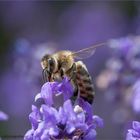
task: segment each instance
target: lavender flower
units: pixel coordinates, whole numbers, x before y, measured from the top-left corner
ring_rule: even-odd
[[[3,121],[8,120],[8,115],[1,111],[0,112],[0,121]]]
[[[87,102],[86,102],[82,99],[78,99],[77,104],[76,102],[74,106],[69,98],[72,96],[73,91],[72,87],[68,79],[64,77],[64,79],[61,83],[55,82],[48,82],[43,85],[41,91],[41,93],[37,95],[35,100],[38,100],[39,98],[43,98],[46,104],[42,104],[40,108],[37,108],[37,107],[33,105],[32,107],[32,111],[29,116],[29,119],[32,125],[32,128],[28,131],[27,132],[24,137],[24,140],[46,140],[53,139],[51,140],[62,139],[68,139],[79,140],[84,138],[86,140],[93,140],[95,139],[97,134],[95,129],[99,126],[100,127],[104,126],[103,125],[103,120],[99,117],[95,115],[93,117],[91,105]],[[56,108],[55,109],[53,100],[54,96],[60,96],[58,95],[63,94],[63,105],[58,108]]]
[[[136,84],[138,85],[140,76],[140,36],[128,36],[130,37],[126,37],[118,39],[113,39],[108,42],[108,45],[111,49],[111,56],[107,62],[106,64],[106,68],[101,72],[97,79],[97,85],[98,87],[106,92],[106,98],[110,101],[114,101],[118,102],[124,106],[126,106],[126,108],[131,106],[134,112],[140,112],[139,104],[140,98],[138,86],[137,87],[137,88],[138,89],[134,88]]]
[[[138,79],[134,84],[132,90],[133,94],[131,102],[133,109],[136,113],[140,113],[140,80]]]
[[[139,140],[140,138],[140,122],[136,121],[133,121],[132,124],[132,129],[129,129],[127,133],[126,140]]]

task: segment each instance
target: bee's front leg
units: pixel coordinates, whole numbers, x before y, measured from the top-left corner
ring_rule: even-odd
[[[50,82],[51,80],[51,73],[47,71],[49,70],[45,69],[47,68],[43,69],[42,73],[42,77],[44,84],[46,82]]]
[[[60,75],[63,80],[64,77],[64,69],[62,67],[60,70]]]

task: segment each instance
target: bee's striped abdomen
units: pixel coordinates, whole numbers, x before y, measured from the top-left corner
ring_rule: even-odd
[[[86,67],[82,62],[83,61],[80,61],[76,62],[76,70],[77,68],[76,78],[77,82],[80,95],[79,96],[90,103],[91,104],[92,104],[95,92],[94,89],[91,77],[90,76]]]

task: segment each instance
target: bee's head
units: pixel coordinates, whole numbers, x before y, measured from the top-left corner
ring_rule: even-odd
[[[46,54],[46,55],[42,57],[41,61],[41,65],[43,69],[43,79],[47,79],[47,81],[50,81],[51,75],[53,73],[55,69],[55,63],[56,63],[53,57],[51,57],[51,55]]]
[[[41,65],[43,69],[46,69],[48,66],[48,60],[50,59],[50,55],[47,54],[43,56],[41,60]]]
[[[43,69],[47,69],[49,71],[53,72],[56,68],[56,60],[52,57],[50,57],[52,56],[47,54],[44,56],[43,57],[41,61],[41,65]]]

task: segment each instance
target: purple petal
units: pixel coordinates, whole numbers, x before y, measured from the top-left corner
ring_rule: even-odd
[[[48,106],[46,105],[42,105],[41,108],[41,112],[45,120],[45,122],[48,122],[52,124],[58,123],[57,122],[59,118],[58,113],[56,109]]]
[[[140,87],[139,89],[140,85],[140,81],[138,81],[134,84],[133,88],[133,92],[132,105],[135,112],[139,113],[140,111]]]
[[[70,100],[68,100],[64,102],[63,108],[65,112],[68,117],[68,121],[69,120],[73,121],[76,120],[76,115],[73,109],[73,107]]]
[[[66,126],[66,130],[68,134],[70,134],[76,130],[74,129],[76,129],[74,124],[70,122],[68,122]]]
[[[59,116],[58,114],[59,118],[59,123],[64,124],[62,125],[66,124],[67,118],[67,116],[62,107],[60,107],[59,110]]]
[[[32,111],[29,116],[29,119],[32,125],[32,128],[35,129],[38,127],[38,123],[40,119],[40,115],[39,111],[36,106],[32,105]]]
[[[64,101],[68,100],[73,94],[73,87],[68,78],[66,77],[65,77],[62,82],[63,83],[59,83],[57,86],[57,91],[58,93],[62,93],[63,95]]]
[[[95,140],[96,135],[97,135],[96,131],[93,129],[92,129],[85,135],[84,140]]]
[[[68,100],[73,94],[73,88],[68,78],[64,78],[62,87],[61,87],[64,94],[64,101]]]
[[[46,104],[50,105],[50,107],[53,103],[53,98],[52,97],[53,91],[52,87],[53,83],[50,83],[48,82],[44,84],[41,89],[41,93],[40,93]]]
[[[38,93],[35,97],[35,103],[38,99],[42,98],[42,97],[40,93]]]
[[[84,123],[85,121],[85,114],[86,113],[82,112],[77,114],[77,118],[80,123]]]
[[[79,140],[79,136],[74,136],[73,135],[72,140]]]
[[[56,126],[54,127],[50,127],[49,130],[49,135],[54,136],[58,136],[59,132],[58,128]]]
[[[33,140],[34,138],[35,140],[40,138],[42,136],[43,132],[45,129],[45,124],[42,120],[42,122],[38,124],[38,127],[35,131],[33,136]]]
[[[95,126],[96,124],[96,128],[98,126],[99,127],[103,127],[103,119],[96,115],[93,116],[93,122]]]
[[[27,131],[24,137],[24,140],[33,140],[33,135],[34,131],[35,130],[31,129]]]
[[[38,110],[36,106],[34,105],[32,105],[32,111],[34,112],[38,112]]]
[[[128,132],[126,136],[126,140],[135,140],[137,139],[133,137],[131,133]]]
[[[49,136],[48,135],[48,130],[44,130],[44,131],[41,137],[41,140],[50,140]]]
[[[140,138],[140,136],[139,132],[136,131],[132,129],[130,129],[129,128],[128,133],[131,133],[133,137],[138,138]]]
[[[81,98],[80,97],[77,101],[79,105],[80,106],[81,106],[86,113],[87,114],[86,117],[87,115],[86,120],[87,123],[91,123],[92,122],[92,118],[93,114],[92,107],[89,103],[85,101]]]
[[[140,122],[136,121],[133,121],[133,122],[132,126],[134,130],[138,131],[140,134]]]
[[[45,103],[51,106],[53,103],[53,97],[52,97],[55,93],[56,95],[60,94],[63,94],[64,101],[68,100],[73,94],[73,88],[69,80],[67,79],[69,78],[64,78],[62,82],[61,83],[57,82],[48,82],[43,85],[41,91],[41,96],[39,95],[36,96],[35,100],[37,100],[37,99],[42,97],[45,101]]]
[[[3,121],[8,120],[8,115],[1,111],[0,112],[0,121]]]
[[[29,119],[32,125],[32,128],[35,129],[38,127],[38,123],[37,119],[32,116],[32,114],[30,114],[29,117]]]
[[[79,122],[75,123],[76,130],[77,129],[79,129],[83,131],[83,132],[87,131],[88,127],[89,126],[85,123],[80,123]],[[77,119],[77,121],[78,121],[78,120]]]

